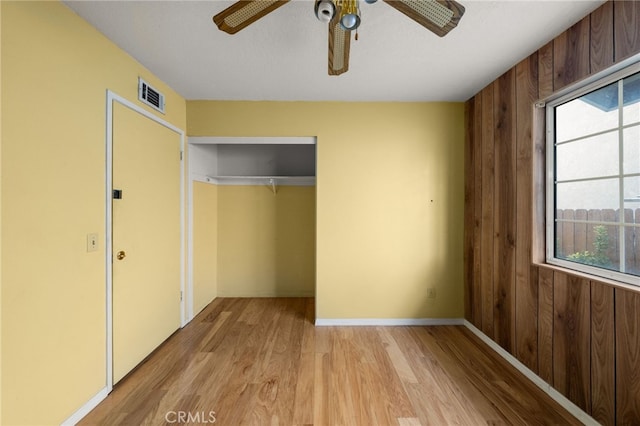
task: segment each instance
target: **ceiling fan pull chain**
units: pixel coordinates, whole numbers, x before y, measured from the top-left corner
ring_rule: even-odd
[[[358,38],[358,31],[356,28],[355,35],[355,39],[357,42]]]

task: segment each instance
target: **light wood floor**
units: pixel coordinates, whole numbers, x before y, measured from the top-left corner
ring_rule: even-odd
[[[581,424],[462,326],[412,327],[313,327],[314,311],[313,299],[290,298],[278,299],[222,299],[216,300],[182,330],[176,333],[133,372],[119,383],[108,397],[83,420],[80,424],[177,424],[179,412],[188,413],[202,424],[211,424],[210,412],[215,411],[215,425],[420,425],[506,425]]]

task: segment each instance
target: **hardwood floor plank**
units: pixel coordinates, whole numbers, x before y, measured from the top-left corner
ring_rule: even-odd
[[[425,386],[418,384],[407,384],[406,387],[408,394],[416,410],[419,419],[422,424],[429,425],[445,425],[462,424],[460,419],[456,412],[456,407],[452,402],[454,401],[445,396],[443,391],[439,390],[438,382],[434,380]],[[424,397],[424,390],[430,391],[435,389],[437,392],[429,393],[430,397],[428,399]]]
[[[463,348],[447,343],[447,354],[451,359],[452,366],[460,369],[461,378],[455,381],[460,384],[465,379],[479,391],[483,398],[487,398],[495,407],[495,411],[489,419],[494,423],[517,424],[529,424],[538,422],[542,424],[549,424],[549,420],[545,419],[546,415],[543,408],[537,416],[531,416],[531,410],[536,404],[534,399],[512,391],[515,387],[521,385],[513,374],[512,367],[503,360],[484,353],[479,346],[471,345]],[[459,333],[465,333],[466,330],[442,330],[454,341],[464,337]],[[485,402],[481,399],[473,399],[474,403],[479,405]],[[529,406],[525,405],[523,410],[523,401],[527,401]]]
[[[546,401],[546,395],[539,395],[539,389],[529,380],[522,381],[522,375],[512,366],[500,357],[496,357],[494,353],[487,353],[483,343],[467,329],[461,328],[460,331],[473,343],[477,352],[469,350],[462,353],[469,357],[469,361],[460,363],[466,366],[473,366],[471,360],[477,358],[482,360],[485,356],[491,360],[487,370],[497,375],[490,383],[497,380],[504,381],[509,384],[510,388],[506,394],[500,394],[501,398],[493,400],[498,402],[497,407],[501,410],[514,408],[517,412],[517,416],[525,419],[525,424],[581,424],[578,420],[561,408],[559,404],[552,400]],[[484,387],[488,384],[484,382],[480,382]],[[496,390],[488,389],[485,393]],[[526,398],[527,393],[533,398]],[[521,406],[520,401],[527,403]],[[516,421],[509,419],[509,423]]]
[[[330,404],[332,408],[330,412],[329,424],[341,424],[339,425],[357,424],[355,409],[361,390],[351,378],[347,354],[351,356],[357,356],[357,354],[351,354],[352,349],[349,348],[351,330],[348,328],[343,329],[337,328],[333,328],[334,344],[331,352],[330,365]]]
[[[403,383],[418,383],[413,371],[403,353],[395,340],[391,335],[389,327],[378,327],[378,333],[382,341],[386,348],[387,353],[396,371],[396,373]]]
[[[265,311],[269,306],[269,302],[271,302],[272,298],[251,298],[246,308],[242,312],[238,318],[238,321],[246,323],[250,325],[258,325],[260,321],[264,316]]]
[[[198,409],[199,395],[187,394],[181,396],[176,400],[172,400],[167,394],[163,399],[153,414],[148,416],[142,424],[155,425],[166,424],[177,418],[178,412],[193,413],[205,413]],[[197,417],[200,419],[209,419],[209,411],[202,415],[207,417]],[[216,414],[211,414],[214,419]]]
[[[217,334],[220,339],[224,338],[223,337],[223,333],[218,334],[218,332],[232,313],[228,311],[224,311],[219,313],[215,320],[210,321],[213,325],[208,333],[204,336],[202,340],[205,344],[209,344]]]
[[[398,425],[401,426],[423,426],[418,418],[398,418]]]
[[[193,357],[191,362],[186,368],[182,375],[178,376],[176,380],[173,382],[173,386],[165,386],[165,394],[160,403],[157,411],[161,413],[160,418],[169,411],[173,411],[182,410],[182,404],[187,401],[182,398],[190,395],[195,396],[196,402],[199,398],[196,392],[207,378],[202,372],[207,371],[209,367],[209,363],[212,359],[211,353],[204,353],[200,352]],[[193,402],[193,397],[187,402]],[[175,401],[179,401],[178,405]]]
[[[312,352],[303,352],[302,354],[297,373],[298,379],[296,383],[294,405],[293,420],[293,424],[301,425],[306,424],[313,424],[314,408],[314,382],[315,354]]]
[[[331,327],[319,327],[315,329],[315,351],[318,355],[318,353],[329,353],[331,350]]]
[[[364,354],[368,351],[376,356],[373,363],[363,366],[371,377],[371,381],[368,388],[372,396],[372,400],[377,404],[386,407],[384,414],[391,420],[400,417],[415,417],[415,411],[404,389],[402,378],[397,373],[392,360],[385,349],[383,342],[379,340],[379,336],[374,328],[368,329],[367,340],[361,340],[360,348],[359,352]],[[397,327],[390,327],[391,331],[397,330]]]
[[[229,306],[228,310],[220,312],[215,318],[210,320],[215,323],[218,320],[222,322],[219,327],[206,342],[203,350],[209,352],[214,352],[224,340],[226,340],[232,337],[234,333],[229,333],[229,330],[236,326],[239,318],[248,302],[237,303],[233,306]]]
[[[304,329],[303,332],[303,336],[301,346],[302,353],[311,353],[315,352],[315,318],[314,299],[308,298],[305,302],[305,314],[303,325]]]
[[[145,424],[146,420],[154,415],[161,400],[167,391],[156,389],[145,396],[147,397],[135,401],[123,410],[124,417],[120,417],[120,421],[124,424],[138,425]]]
[[[314,327],[313,322],[313,299],[217,299],[188,325],[173,336],[121,382],[108,397],[81,421],[80,425],[169,424],[178,411],[197,417],[191,424],[205,424],[210,415],[215,416],[215,425],[340,425],[357,426],[381,425],[578,424],[577,421],[486,346],[464,327]]]
[[[436,383],[432,376],[436,372],[447,375],[457,386],[454,393],[463,397],[466,406],[470,405],[481,414],[482,418],[495,420],[500,419],[504,419],[492,404],[470,380],[466,372],[455,363],[457,363],[451,356],[446,354],[439,339],[427,330],[419,328],[410,328],[410,332],[415,339],[423,343],[420,350],[423,355],[415,358],[408,358],[412,361],[412,365],[416,364],[423,368],[416,369],[421,386],[428,386],[432,383]],[[435,393],[426,388],[421,392],[429,394]]]
[[[329,379],[329,353],[317,353],[315,358],[314,383],[314,408],[313,412],[314,416],[314,421],[318,424],[328,424],[329,412],[328,414],[329,398],[329,389],[328,385]]]

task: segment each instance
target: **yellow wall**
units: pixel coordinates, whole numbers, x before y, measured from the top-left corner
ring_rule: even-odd
[[[190,136],[317,136],[316,312],[318,318],[430,318],[463,316],[463,178],[464,108],[462,103],[376,103],[187,101],[187,131]],[[427,287],[436,288],[436,299],[426,299]]]
[[[218,271],[218,228],[217,224],[218,208],[218,186],[200,182],[193,182],[193,294],[193,309],[194,315],[198,313],[218,295],[217,275]]]
[[[1,272],[2,298],[2,424],[58,424],[73,413],[105,386],[105,264],[104,241],[105,208],[104,201],[105,175],[105,95],[107,88],[137,103],[137,76],[141,76],[166,94],[167,113],[163,118],[181,128],[185,126],[185,101],[61,3],[55,2],[3,2],[1,19],[2,149],[1,166],[2,268]],[[99,233],[100,251],[86,253],[86,233]]]
[[[279,186],[275,195],[269,186],[218,186],[218,225],[218,295],[222,297],[288,297],[315,296],[315,187]]]

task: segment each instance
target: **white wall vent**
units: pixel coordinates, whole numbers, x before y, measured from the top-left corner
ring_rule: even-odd
[[[139,77],[139,86],[138,88],[139,100],[164,114],[165,112],[165,104],[164,95],[151,86],[145,81]]]

